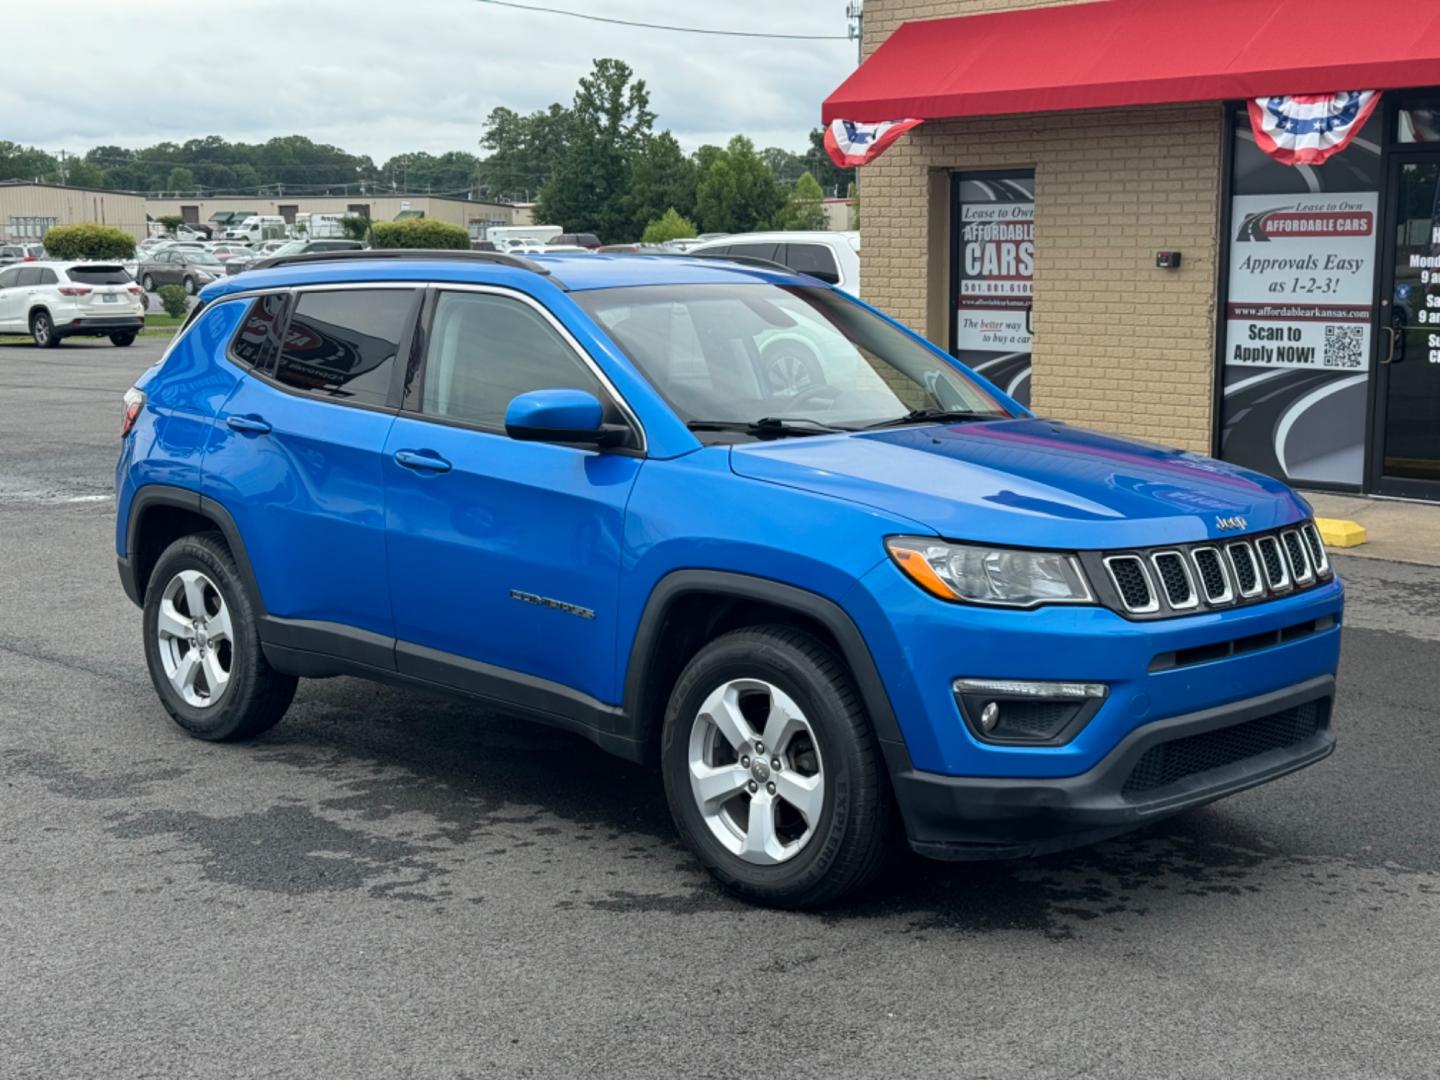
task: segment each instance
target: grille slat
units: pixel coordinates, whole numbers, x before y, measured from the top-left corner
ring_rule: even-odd
[[[1298,584],[1305,584],[1314,578],[1305,545],[1297,531],[1287,530],[1280,535],[1287,557],[1292,579]]]
[[[1240,541],[1229,544],[1226,549],[1235,575],[1238,588],[1241,596],[1247,598],[1257,595],[1263,590],[1259,569],[1253,550],[1248,542]]]
[[[1278,541],[1274,536],[1263,536],[1255,542],[1265,574],[1267,585],[1273,590],[1289,589],[1290,579]]]
[[[1312,564],[1319,574],[1325,574],[1329,568],[1328,554],[1316,525],[1312,522],[1307,522],[1301,530],[1308,546]]]
[[[1108,571],[1126,609],[1134,613],[1146,613],[1158,610],[1158,602],[1151,587],[1149,577],[1139,556],[1117,556],[1104,560]]]
[[[1205,599],[1213,605],[1230,603],[1234,595],[1225,566],[1218,549],[1211,547],[1203,547],[1192,550],[1191,555]]]
[[[1170,606],[1176,610],[1184,610],[1197,606],[1198,600],[1189,573],[1182,556],[1176,551],[1165,551],[1152,555],[1152,561]]]
[[[1324,726],[1329,704],[1328,699],[1321,699],[1225,728],[1172,740],[1150,748],[1141,756],[1122,789],[1123,796],[1134,796],[1147,794],[1200,774],[1228,766],[1265,753],[1297,745],[1313,737]]]

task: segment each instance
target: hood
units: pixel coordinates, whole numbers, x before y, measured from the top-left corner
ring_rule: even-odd
[[[1279,526],[1305,517],[1311,511],[1286,485],[1262,475],[1200,455],[1084,431],[1052,420],[1022,419],[1012,421],[907,427],[854,435],[815,436],[736,446],[732,451],[732,469],[740,476],[821,493],[906,517],[947,538],[1043,548],[1104,549],[1199,541]],[[1219,520],[1245,518],[1244,526]]]

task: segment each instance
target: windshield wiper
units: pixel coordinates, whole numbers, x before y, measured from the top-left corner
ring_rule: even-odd
[[[692,431],[734,431],[764,437],[817,435],[850,431],[855,429],[839,427],[804,418],[763,417],[753,421],[733,420],[694,420],[687,423],[687,428]]]
[[[1006,414],[960,410],[952,410],[935,408],[916,409],[901,417],[866,425],[865,430],[904,426],[910,424],[932,422],[973,422],[997,420],[1008,418]]]

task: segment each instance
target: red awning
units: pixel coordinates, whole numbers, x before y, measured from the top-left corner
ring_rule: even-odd
[[[823,103],[822,119],[862,121],[967,117],[1249,98],[1264,96],[1440,85],[1440,4],[1365,0],[1095,0],[1089,3],[904,23]]]

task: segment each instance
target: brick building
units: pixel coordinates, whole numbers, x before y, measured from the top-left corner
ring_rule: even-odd
[[[1365,8],[1363,33],[1336,32],[1357,8],[1334,0],[866,0],[862,66],[824,102],[825,121],[924,120],[860,173],[867,298],[942,345],[1043,415],[1228,458],[1310,487],[1440,499],[1440,327],[1431,335],[1431,265],[1440,283],[1440,89],[1440,14],[1401,5]],[[1260,150],[1249,104],[1312,95],[1343,103],[1353,91],[1381,91],[1372,112],[1359,111],[1351,143],[1322,164],[1288,165]],[[1251,219],[1276,213],[1268,234]]]

